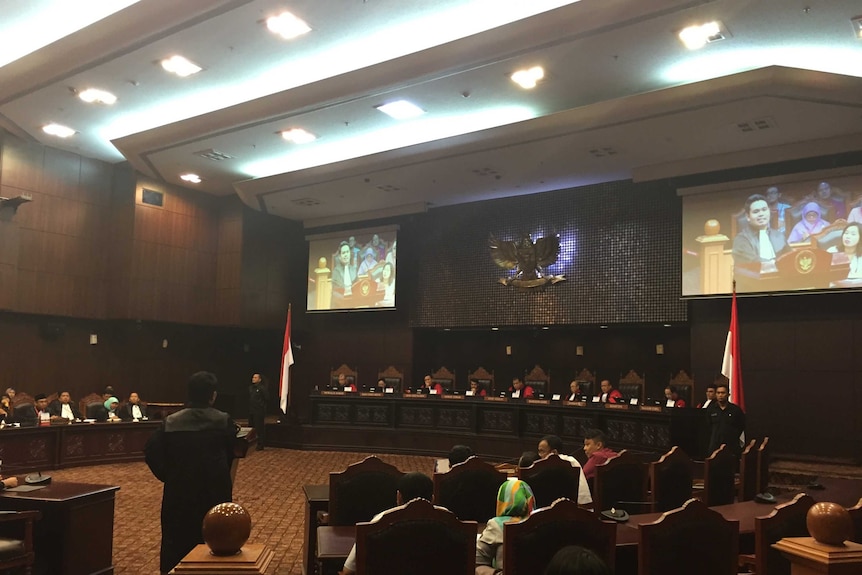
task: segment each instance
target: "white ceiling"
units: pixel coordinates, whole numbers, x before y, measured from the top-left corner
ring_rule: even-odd
[[[862,149],[862,41],[854,33],[851,18],[862,15],[859,0],[401,0],[132,0],[73,3],[101,8],[101,13],[59,12],[68,0],[0,0],[0,126],[21,137],[111,162],[127,160],[144,174],[217,195],[238,194],[249,206],[314,226],[420,211],[432,207],[627,178],[643,180],[822,154]],[[730,37],[692,52],[676,38],[683,26],[719,19]],[[288,42],[268,32],[262,20],[287,8],[313,27],[310,33]],[[427,111],[422,117],[400,123],[377,111],[374,106],[406,97]],[[157,61],[181,53],[205,69],[183,80],[163,72]],[[522,90],[508,78],[515,69],[543,65],[547,77],[533,91]],[[82,103],[73,91],[96,86],[119,96],[111,107]],[[280,139],[279,130],[299,126],[319,136],[312,144],[294,145]],[[78,131],[66,141],[43,134],[40,127],[54,120]],[[743,132],[737,124],[764,119],[769,128]],[[218,162],[196,154],[212,148],[232,157]],[[186,172],[198,173],[204,182],[193,186],[178,179]],[[41,24],[53,23],[43,38]]]

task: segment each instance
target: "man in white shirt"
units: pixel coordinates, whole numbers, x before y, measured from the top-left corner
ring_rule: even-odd
[[[141,401],[138,393],[132,392],[129,396],[128,402],[118,410],[118,415],[123,421],[133,420],[144,420],[148,419],[145,405]]]
[[[697,407],[703,409],[707,409],[715,400],[716,387],[715,384],[708,384],[706,390],[706,399]]]
[[[58,395],[58,399],[51,402],[48,406],[48,412],[50,413],[51,419],[55,421],[63,419],[72,421],[81,419],[81,415],[78,409],[71,400],[70,392],[66,391],[61,391]]]
[[[562,459],[569,462],[573,467],[581,468],[580,463],[573,457],[561,453],[563,449],[563,444],[561,439],[555,435],[547,435],[539,441],[537,450],[540,458],[545,459],[551,455],[556,455]],[[582,470],[579,476],[578,505],[586,505],[593,502],[589,486]]]

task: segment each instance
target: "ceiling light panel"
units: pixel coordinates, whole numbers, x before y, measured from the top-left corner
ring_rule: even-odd
[[[512,74],[511,79],[514,82],[524,89],[531,89],[535,87],[539,81],[543,79],[545,75],[544,70],[541,66],[535,66],[528,69],[518,70]]]
[[[383,105],[377,106],[376,109],[384,113],[397,120],[404,120],[414,118],[422,115],[426,112],[418,106],[406,100],[396,100]]]
[[[62,138],[67,138],[75,134],[77,132],[75,130],[66,126],[59,124],[55,123],[51,123],[42,127],[43,132],[50,135]]]
[[[200,72],[202,68],[193,62],[182,56],[178,55],[174,55],[162,60],[161,63],[162,68],[166,71],[181,77],[186,77]]]
[[[285,11],[277,16],[273,16],[266,19],[267,28],[272,32],[279,35],[285,39],[294,39],[311,31],[310,26],[302,19],[289,12]]]
[[[695,50],[703,47],[709,42],[724,38],[721,24],[717,21],[712,21],[704,23],[688,26],[678,33],[679,38],[688,49]]]
[[[281,133],[282,138],[295,144],[304,144],[312,142],[316,140],[317,136],[301,128],[291,128],[291,129],[283,131]]]
[[[197,174],[189,173],[180,175],[180,179],[186,182],[198,184],[203,180]]]
[[[100,104],[111,105],[116,102],[117,98],[114,94],[103,90],[92,88],[88,88],[78,93],[78,97],[83,101],[89,103],[96,103]]]
[[[851,19],[851,24],[857,39],[862,39],[862,16],[858,16]]]

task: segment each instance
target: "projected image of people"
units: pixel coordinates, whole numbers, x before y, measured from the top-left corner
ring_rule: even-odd
[[[348,232],[309,239],[308,311],[395,308],[396,231],[392,229],[373,230]]]
[[[771,263],[780,255],[789,249],[782,233],[769,227],[771,212],[766,197],[759,194],[755,194],[748,197],[745,203],[744,209],[747,226],[743,226],[733,240],[732,254],[735,263]]]
[[[827,251],[833,253],[833,257],[832,261],[833,265],[847,264],[849,267],[847,279],[862,279],[862,264],[860,264],[860,256],[862,256],[862,249],[859,247],[860,235],[862,235],[862,224],[853,222],[847,225],[842,232],[840,244],[837,246],[830,246]]]

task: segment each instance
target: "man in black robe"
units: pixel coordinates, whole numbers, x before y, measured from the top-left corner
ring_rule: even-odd
[[[268,389],[262,377],[258,372],[252,375],[251,385],[249,387],[249,426],[255,429],[257,436],[257,450],[263,450],[265,445],[265,417],[268,398]]]
[[[146,462],[153,473],[164,485],[161,513],[162,538],[161,543],[160,573],[168,573],[198,544],[203,543],[202,524],[205,515],[214,505],[232,500],[232,485],[230,471],[237,427],[227,414],[211,407],[216,397],[217,380],[213,373],[199,372],[192,375],[188,383],[188,407],[167,417],[161,427],[152,435],[145,448]]]

